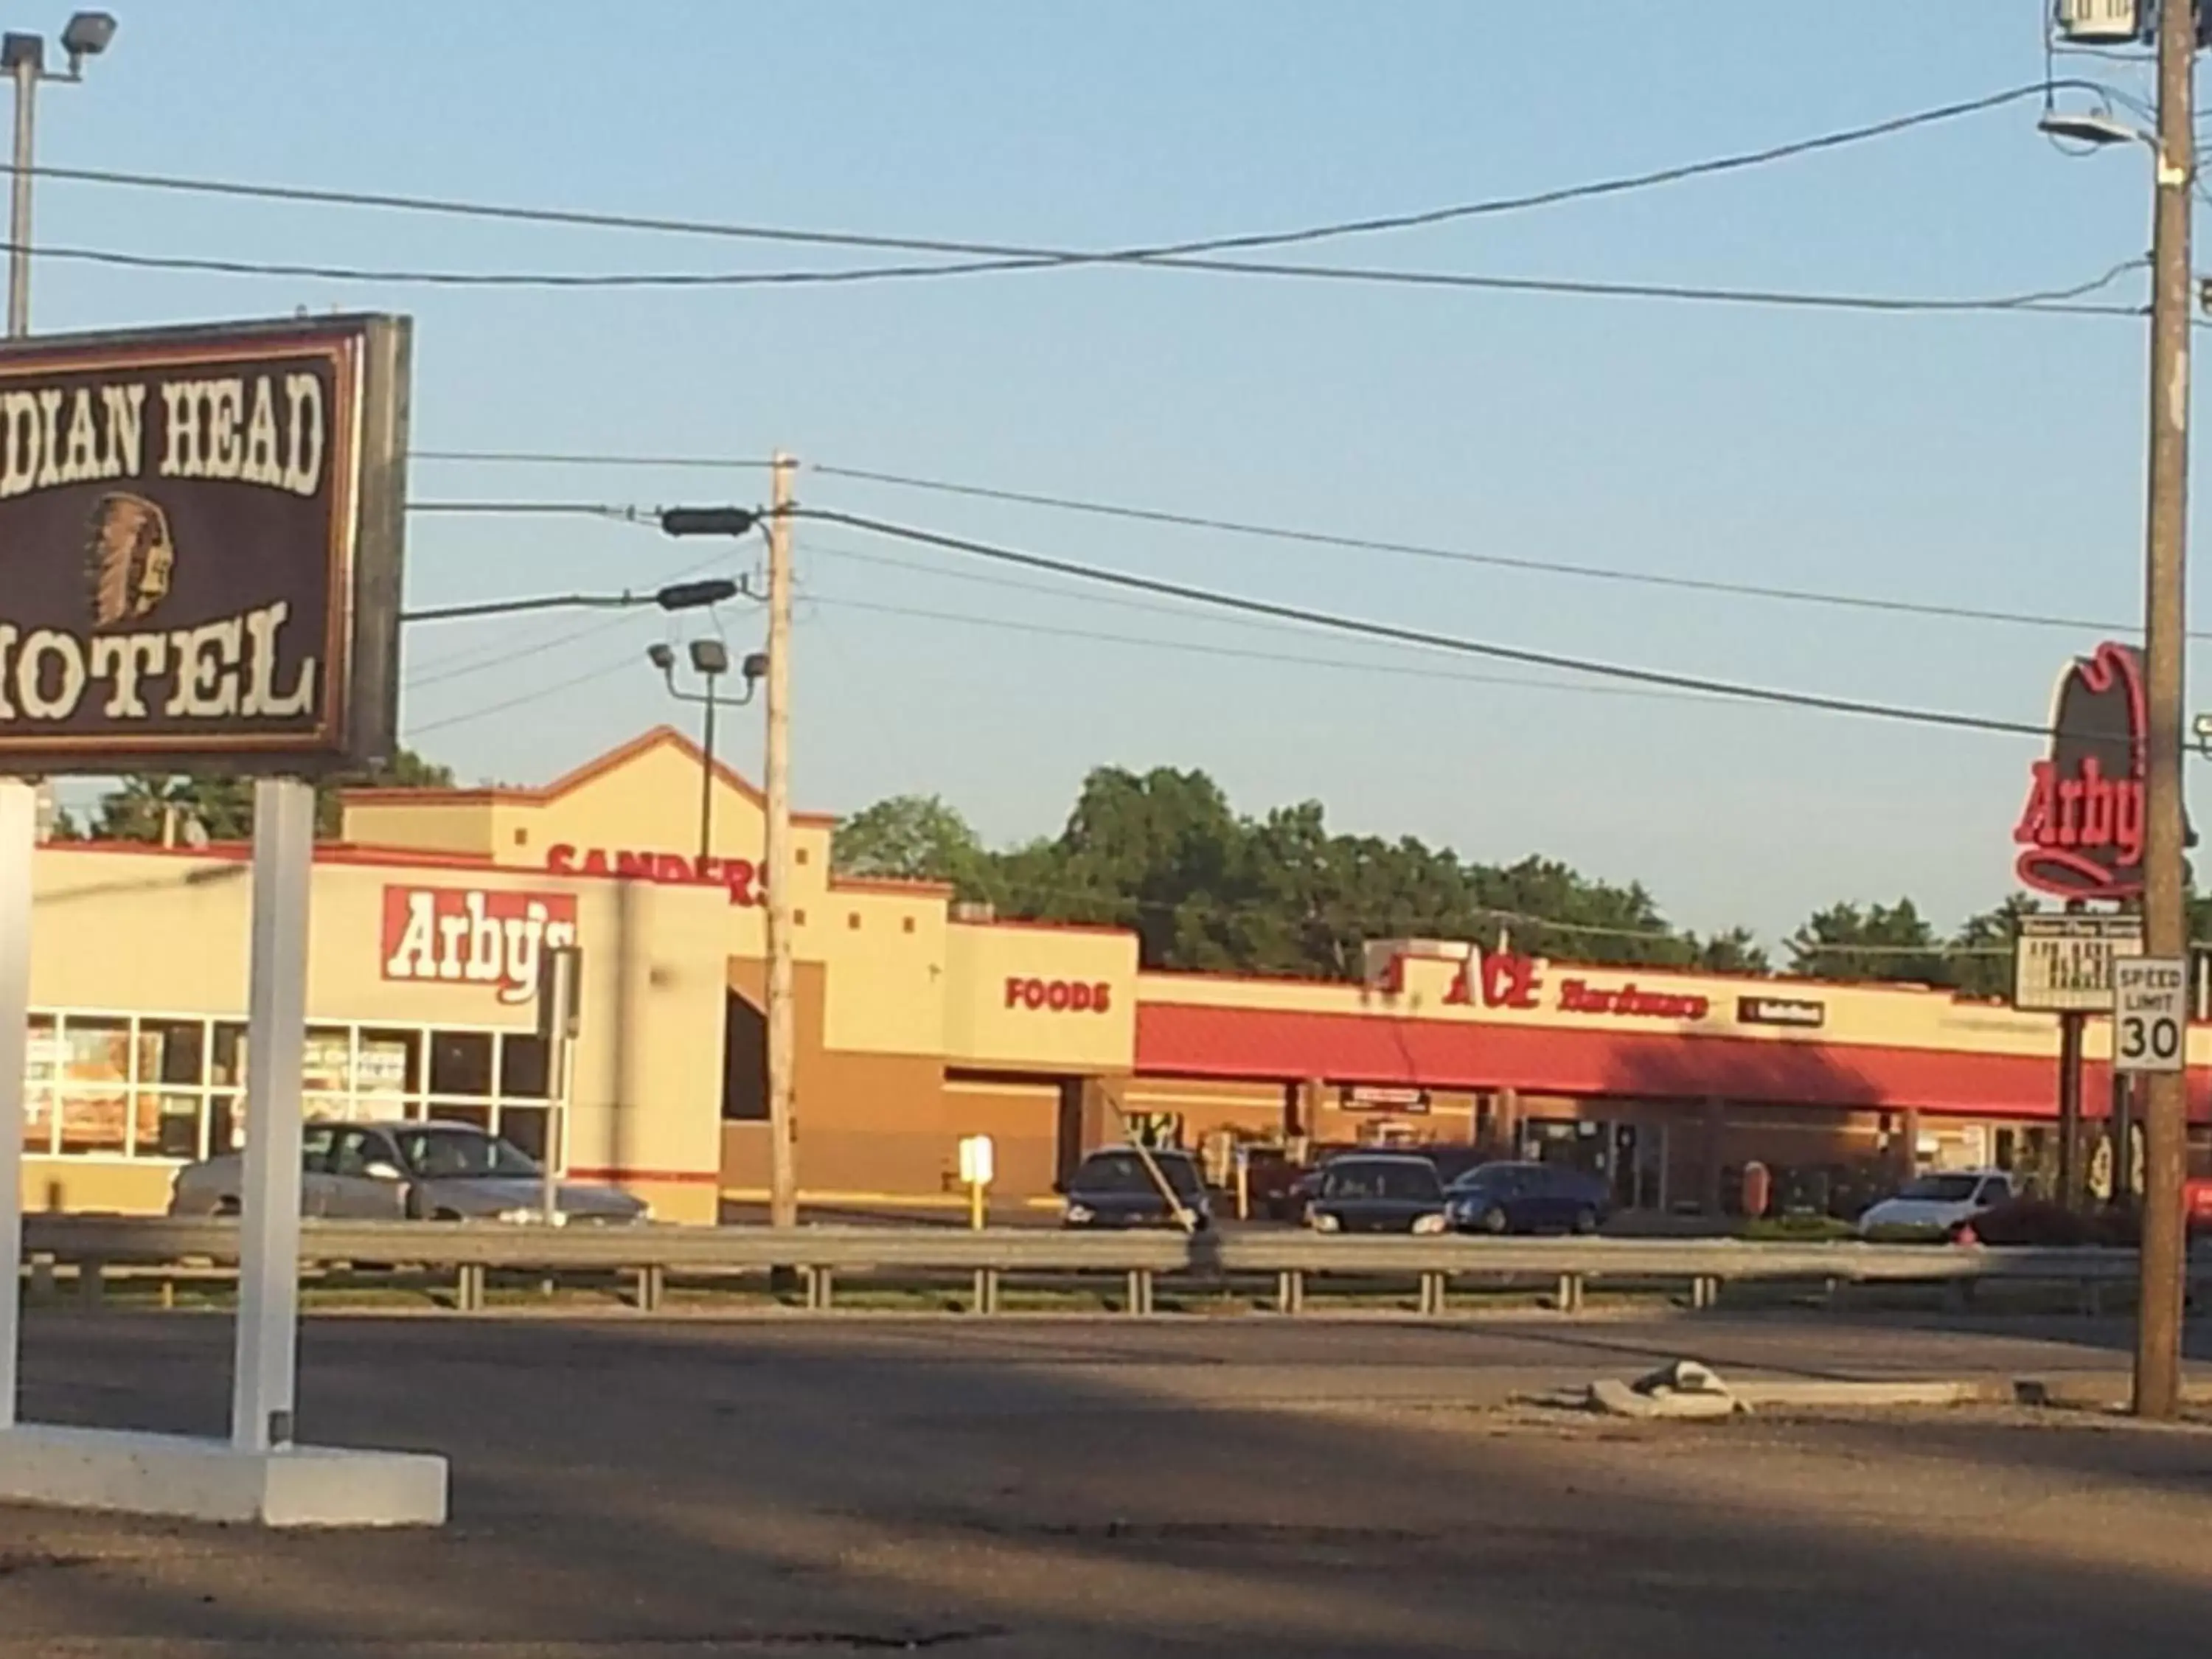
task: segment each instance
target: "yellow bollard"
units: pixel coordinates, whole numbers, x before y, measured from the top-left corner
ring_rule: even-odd
[[[987,1193],[994,1174],[994,1146],[988,1135],[974,1135],[963,1138],[958,1146],[959,1176],[969,1188],[971,1229],[982,1231],[987,1225]]]

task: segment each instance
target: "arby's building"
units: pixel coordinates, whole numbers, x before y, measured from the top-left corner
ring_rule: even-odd
[[[1427,939],[1374,944],[1360,984],[1141,972],[1133,933],[994,920],[966,912],[940,885],[848,879],[830,868],[831,818],[803,814],[794,823],[797,1143],[803,1196],[814,1201],[950,1194],[963,1135],[994,1137],[1000,1198],[1042,1197],[1085,1150],[1140,1132],[1225,1158],[1231,1145],[1444,1142],[1574,1161],[1609,1177],[1623,1206],[1677,1211],[1719,1204],[1746,1161],[1791,1170],[1874,1161],[2047,1166],[2056,1111],[2057,1020],[1929,988],[1727,977],[1550,963]],[[538,788],[360,791],[346,797],[342,841],[318,849],[313,883],[306,1104],[322,1116],[456,1118],[496,1129],[534,1153],[545,1145],[556,1088],[537,1030],[538,962],[552,945],[581,951],[581,1020],[559,1160],[571,1175],[623,1184],[669,1220],[704,1223],[765,1186],[763,801],[749,781],[717,767],[711,854],[696,854],[702,756],[686,738],[661,728]],[[180,1162],[232,1146],[241,1118],[249,894],[245,850],[48,843],[37,853],[24,1198],[32,1208],[155,1212]],[[2087,1099],[2104,1100],[2102,1023],[2092,1024]],[[2193,1064],[2212,1067],[2212,1032],[2191,1032]],[[2212,1071],[2197,1070],[2197,1111],[2212,1101]]]

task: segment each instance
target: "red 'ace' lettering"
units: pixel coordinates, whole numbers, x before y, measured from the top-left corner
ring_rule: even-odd
[[[1542,982],[1539,963],[1532,958],[1508,953],[1471,953],[1443,999],[1447,1005],[1473,1006],[1476,1000],[1476,983],[1479,980],[1480,1005],[1486,1007],[1525,1009],[1536,1008]]]
[[[518,1005],[535,998],[543,951],[576,943],[577,910],[574,895],[389,886],[385,889],[381,949],[383,977],[389,980],[474,983],[495,988],[501,1001]]]

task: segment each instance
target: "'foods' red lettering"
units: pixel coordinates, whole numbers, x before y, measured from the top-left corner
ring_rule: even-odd
[[[1017,975],[1008,976],[1005,982],[1005,1007],[1023,1009],[1104,1013],[1110,1010],[1111,987],[1109,983],[1044,980]]]
[[[542,951],[575,944],[577,936],[577,902],[573,895],[388,886],[385,889],[381,951],[383,976],[388,980],[458,981],[494,986],[501,1002],[526,1003],[536,996]]]

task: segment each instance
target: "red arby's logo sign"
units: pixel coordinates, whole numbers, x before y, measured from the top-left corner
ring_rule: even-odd
[[[574,895],[387,885],[384,893],[381,954],[383,976],[386,980],[465,983],[495,988],[501,1002],[520,1005],[536,997],[543,951],[577,943],[577,907]]]
[[[2025,805],[2014,830],[2017,877],[2025,885],[2065,898],[2116,900],[2138,896],[2143,888],[2146,733],[2145,705],[2140,658],[2133,647],[2109,642],[2071,664],[2061,679],[2054,704],[2051,753],[2034,763]]]

